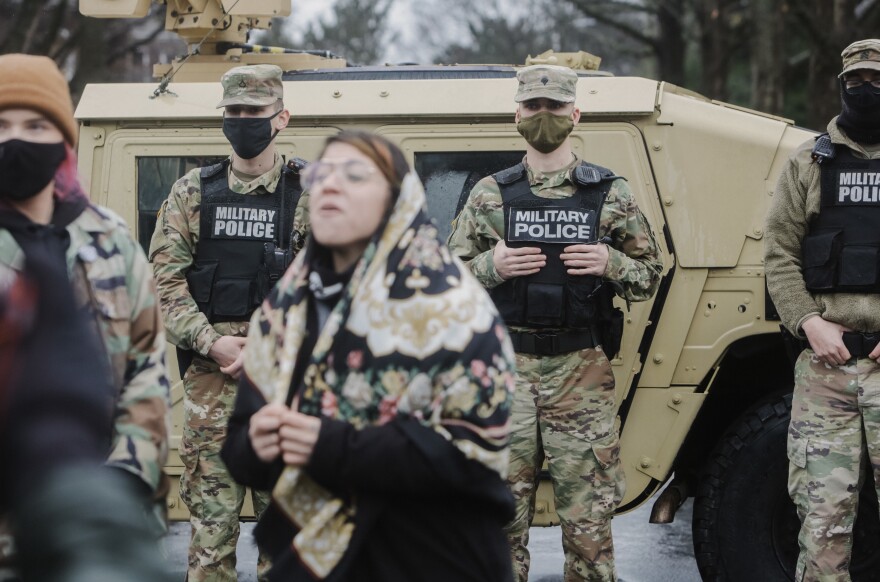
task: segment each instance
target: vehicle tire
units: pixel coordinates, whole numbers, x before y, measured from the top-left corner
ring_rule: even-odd
[[[792,394],[786,394],[754,407],[739,419],[721,439],[705,465],[695,500],[692,525],[695,556],[703,580],[717,582],[761,581],[772,582],[792,581],[798,553],[797,537],[800,526],[795,507],[787,492],[788,462],[786,451],[787,430],[790,418]],[[861,492],[859,513],[855,526],[851,572],[853,582],[880,582],[880,528],[876,495],[869,472]]]

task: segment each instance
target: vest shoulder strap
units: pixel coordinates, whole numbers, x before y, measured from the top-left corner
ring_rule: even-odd
[[[521,179],[525,176],[525,169],[524,164],[520,163],[514,166],[493,174],[493,177],[499,185],[509,185]]]
[[[230,160],[226,159],[216,164],[200,168],[201,192],[203,198],[211,196],[225,191],[228,185],[225,179],[227,175],[227,170],[229,166]]]
[[[817,163],[821,164],[826,161],[835,159],[837,152],[837,146],[832,142],[828,133],[823,133],[816,137],[815,143],[811,152],[812,159]]]

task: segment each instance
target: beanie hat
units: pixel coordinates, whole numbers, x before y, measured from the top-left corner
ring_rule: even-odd
[[[78,125],[73,116],[73,107],[67,81],[53,60],[47,57],[22,54],[0,54],[0,110],[18,108],[35,110],[46,116],[63,134],[66,142],[74,147],[77,141]]]

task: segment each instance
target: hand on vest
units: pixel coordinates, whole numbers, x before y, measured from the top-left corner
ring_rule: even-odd
[[[243,349],[246,342],[246,338],[233,336],[222,336],[211,346],[208,356],[220,365],[221,372],[237,378],[240,374],[243,354]]]
[[[281,448],[279,432],[283,415],[289,410],[285,405],[278,403],[264,405],[261,409],[251,416],[248,432],[252,447],[258,458],[265,463],[269,463],[278,458],[281,453]]]
[[[508,247],[504,241],[500,239],[493,250],[493,262],[496,270],[501,278],[505,280],[515,277],[536,274],[546,263],[546,256],[541,253],[541,249],[536,247],[524,247],[514,248]]]
[[[837,323],[828,321],[817,315],[808,319],[802,324],[802,328],[807,337],[811,347],[820,361],[832,365],[841,365],[850,359],[851,355],[843,342],[842,334],[849,329]]]
[[[322,421],[318,418],[287,409],[281,417],[281,426],[279,430],[281,452],[285,464],[295,466],[303,466],[307,464],[317,441]]]
[[[603,243],[596,243],[594,244],[583,244],[573,245],[566,247],[560,257],[567,268],[567,273],[571,275],[591,275],[600,277],[604,275],[608,265],[609,257],[608,247]]]

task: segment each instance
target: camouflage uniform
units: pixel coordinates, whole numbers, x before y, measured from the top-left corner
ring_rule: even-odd
[[[615,580],[610,519],[624,492],[624,474],[620,464],[618,436],[613,426],[616,409],[613,374],[606,354],[598,347],[550,356],[517,353],[517,385],[512,412],[511,459],[508,481],[517,502],[516,519],[507,527],[517,579],[526,582],[529,568],[528,533],[533,514],[538,475],[546,454],[563,532],[566,580]],[[616,179],[612,185],[602,209],[598,238],[608,236],[612,239],[605,279],[611,281],[629,301],[639,301],[651,298],[662,270],[660,254],[649,226],[624,179]],[[489,290],[503,282],[493,263],[493,248],[505,233],[502,198],[495,178],[486,177],[475,186],[454,225],[448,243],[452,252],[466,262],[479,281]],[[524,158],[532,193],[551,200],[573,196],[577,188],[569,173],[582,162],[577,159],[557,172],[543,173],[531,169]],[[514,327],[512,331],[534,331]]]
[[[880,364],[868,358],[853,358],[842,366],[832,366],[819,360],[812,349],[805,349],[795,363],[795,380],[791,421],[788,434],[789,492],[797,507],[802,524],[798,539],[800,548],[795,580],[848,582],[853,529],[863,477],[861,469],[866,453],[873,471],[874,484],[880,495]],[[811,222],[819,214],[821,197],[820,168],[810,155],[815,141],[810,140],[799,147],[789,160],[779,179],[766,225],[765,256],[768,288],[784,325],[803,339],[802,325],[809,318],[817,315],[858,332],[880,332],[880,297],[875,293],[812,293],[807,290],[802,270],[802,243]],[[880,147],[858,144],[840,130],[835,117],[826,127],[831,140],[838,148],[847,147],[859,158],[880,160]],[[861,41],[873,44],[874,68],[880,69],[880,41]],[[860,44],[856,43],[844,51],[844,66],[849,52]]]
[[[214,342],[222,336],[247,337],[248,321],[211,323],[199,310],[188,289],[185,274],[192,264],[199,237],[201,192],[199,169],[194,169],[175,183],[159,214],[157,227],[151,242],[150,255],[159,289],[168,338],[174,345],[195,351],[195,356],[183,379],[185,393],[184,428],[180,446],[180,455],[185,467],[181,482],[181,496],[190,511],[193,532],[189,560],[189,580],[235,580],[235,548],[239,532],[239,514],[244,500],[245,488],[235,483],[220,459],[220,452],[235,399],[237,381],[219,371],[219,365],[207,356]],[[244,182],[229,171],[229,186],[232,191],[245,195],[259,195],[274,191],[279,183],[284,160],[278,155],[273,169],[250,182]],[[308,196],[304,193],[294,214],[294,228],[304,240],[308,219]],[[255,513],[259,516],[269,500],[267,494],[252,492]],[[265,572],[268,565],[262,557],[259,572]]]
[[[166,480],[162,469],[167,460],[169,424],[169,385],[164,361],[165,341],[154,283],[146,258],[121,218],[104,208],[90,205],[66,228],[71,240],[66,253],[67,266],[79,301],[91,311],[107,354],[114,383],[118,391],[113,442],[107,464],[137,476],[161,499],[157,500],[163,511]],[[19,270],[25,257],[9,230],[0,230],[0,265]]]

